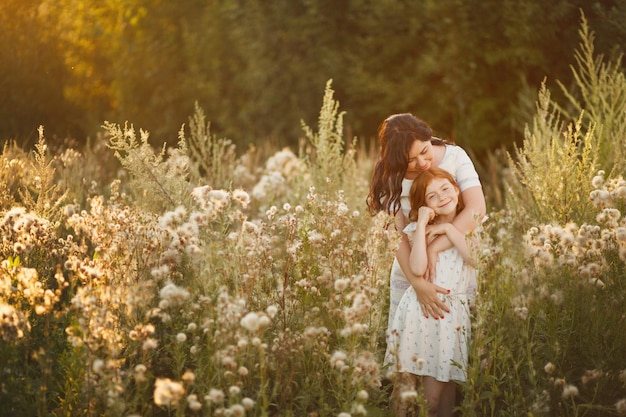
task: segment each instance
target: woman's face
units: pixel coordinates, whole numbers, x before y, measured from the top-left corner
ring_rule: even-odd
[[[409,179],[414,179],[420,172],[428,169],[432,166],[433,154],[433,147],[431,141],[427,141],[415,140],[410,150],[409,150],[407,171],[406,172],[405,177]]]
[[[450,216],[454,217],[459,199],[460,190],[455,186],[446,178],[434,178],[426,188],[425,197],[425,205],[434,210],[436,215],[441,216]]]

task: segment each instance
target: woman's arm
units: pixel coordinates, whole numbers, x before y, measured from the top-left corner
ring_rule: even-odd
[[[444,317],[444,312],[450,311],[446,304],[437,297],[437,293],[448,294],[449,290],[426,281],[423,277],[413,274],[410,267],[410,260],[411,246],[405,233],[402,233],[402,238],[396,253],[396,258],[404,275],[414,289],[418,300],[422,308],[422,311],[426,317],[432,316],[436,318],[440,317]],[[395,225],[398,231],[402,231],[407,224],[406,219],[402,213],[398,212],[395,217]]]
[[[430,226],[427,234],[427,238],[439,236],[446,236],[455,248],[456,247],[460,254],[466,262],[473,266],[474,260],[472,256],[474,248],[472,244],[473,240],[470,236],[461,232],[451,223],[441,223]]]

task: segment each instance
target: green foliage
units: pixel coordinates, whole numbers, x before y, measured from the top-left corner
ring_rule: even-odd
[[[507,196],[507,206],[517,210],[521,217],[528,216],[529,220],[536,222],[549,222],[554,221],[561,223],[586,221],[591,215],[588,196],[592,186],[591,181],[597,168],[597,155],[596,138],[593,125],[583,132],[581,120],[569,125],[564,132],[558,112],[551,100],[549,92],[543,84],[539,94],[536,116],[533,121],[532,130],[527,128],[522,148],[516,148],[516,156],[515,160],[509,155],[510,166],[515,179],[509,184],[510,190]]]
[[[184,7],[163,0],[6,0],[0,4],[0,22],[6,34],[0,41],[0,78],[6,99],[0,105],[0,134],[30,141],[36,126],[44,124],[51,137],[94,137],[103,120],[130,120],[147,130],[159,142],[175,143],[179,125],[192,113],[197,100],[213,123],[212,130],[241,147],[268,141],[295,148],[301,135],[300,119],[312,126],[318,114],[317,96],[326,81],[332,77],[343,107],[349,111],[344,124],[351,135],[370,142],[380,122],[390,113],[410,111],[428,121],[439,134],[479,153],[501,145],[509,146],[520,137],[527,119],[519,120],[516,109],[534,94],[534,88],[548,74],[570,86],[569,58],[577,43],[576,26],[581,8],[598,34],[598,50],[605,53],[625,46],[624,5],[620,2],[591,2],[579,0],[526,0],[522,6],[515,0],[451,0],[415,2],[344,0],[330,4],[327,0],[255,2],[214,2],[187,0]]]
[[[339,112],[339,102],[333,99],[332,80],[329,80],[326,85],[318,122],[318,129],[316,133],[302,121],[301,124],[308,142],[301,147],[301,157],[307,165],[311,178],[312,185],[319,191],[332,193],[341,190],[360,200],[364,189],[355,187],[354,180],[357,176],[357,169],[355,157],[355,152],[356,139],[347,147],[344,142],[343,121],[344,112]]]
[[[25,151],[18,147],[15,142],[11,142],[4,144],[0,161],[0,209],[5,210],[9,209],[15,205],[20,199],[18,191],[25,182],[25,176],[27,173],[26,163],[28,159],[25,154]]]
[[[154,153],[143,130],[139,141],[133,129],[106,123],[110,147],[122,166],[113,182],[99,170],[77,170],[80,161],[102,161],[95,148],[51,156],[42,139],[32,154],[5,146],[0,173],[8,182],[2,192],[0,266],[0,364],[3,373],[0,406],[1,415],[103,416],[136,415],[149,416],[218,415],[291,416],[388,415],[389,385],[381,369],[388,302],[388,274],[399,235],[387,229],[388,216],[369,217],[363,209],[364,188],[372,162],[343,147],[343,117],[328,83],[316,133],[302,124],[310,142],[301,159],[282,148],[261,164],[255,150],[235,159],[230,142],[213,137],[199,107],[190,122],[191,139],[181,131],[178,147]],[[626,217],[626,183],[621,176],[598,172],[593,147],[603,126],[583,123],[586,113],[566,126],[545,85],[540,91],[536,115],[511,168],[507,210],[491,213],[481,232],[480,274],[468,379],[461,387],[459,408],[463,416],[617,416],[626,404],[626,374],[623,358],[626,344],[621,325],[626,307]],[[46,186],[37,191],[31,172],[40,172]],[[29,190],[30,196],[12,195],[13,190]],[[212,181],[223,183],[223,189],[203,184]],[[59,196],[66,196],[68,204],[55,204]],[[570,192],[577,186],[578,200]],[[69,180],[74,171],[81,179]]]
[[[204,112],[196,102],[194,115],[189,119],[190,137],[185,140],[184,127],[182,127],[178,137],[186,142],[190,161],[190,177],[193,183],[198,183],[205,182],[209,184],[214,188],[219,188],[228,189],[232,187],[235,164],[236,160],[235,145],[229,139],[218,139],[216,135],[211,134],[210,129],[210,122],[205,121],[205,116]]]
[[[586,224],[544,225],[530,228],[526,234],[514,233],[510,226],[518,214],[514,212],[492,213],[483,235],[486,250],[482,255],[479,295],[475,314],[471,358],[467,381],[463,386],[462,416],[502,415],[567,416],[575,415],[598,416],[621,415],[615,405],[626,396],[624,365],[620,351],[626,348],[626,339],[618,327],[606,324],[622,320],[626,300],[624,296],[625,285],[626,237],[623,232],[624,217],[619,213],[602,207],[624,207],[620,198],[613,200],[595,200],[592,205],[598,213],[598,218]],[[612,194],[626,195],[626,184],[620,178],[601,184],[599,190],[621,190]]]
[[[184,137],[180,136],[179,147],[171,150],[170,154],[166,156],[166,146],[157,154],[148,141],[149,135],[148,131],[140,130],[141,138],[138,142],[133,126],[125,125],[123,129],[118,125],[107,122],[103,126],[109,138],[109,147],[113,149],[123,168],[127,170],[131,176],[131,188],[137,203],[144,208],[158,212],[165,208],[173,208],[188,202],[188,189],[189,163],[187,155],[187,148]]]
[[[59,216],[59,208],[66,203],[66,198],[68,194],[68,190],[63,190],[56,184],[55,171],[53,164],[53,158],[49,157],[48,146],[44,140],[43,131],[43,126],[39,127],[39,140],[35,146],[35,150],[33,154],[33,159],[28,170],[27,182],[22,190],[20,190],[20,195],[23,205],[27,208],[34,211],[43,217],[54,221],[58,220],[53,215]]]
[[[579,50],[575,52],[576,66],[571,66],[577,89],[575,93],[569,92],[563,83],[559,83],[570,104],[574,111],[583,114],[588,122],[597,126],[603,126],[596,132],[597,138],[595,142],[598,155],[598,164],[609,173],[624,173],[626,169],[626,120],[626,78],[622,65],[623,55],[619,54],[609,62],[604,62],[603,55],[595,55],[594,40],[594,33],[590,31],[587,20],[583,14],[579,32],[581,40]],[[571,113],[565,111],[563,105],[562,110],[566,117],[572,119]]]

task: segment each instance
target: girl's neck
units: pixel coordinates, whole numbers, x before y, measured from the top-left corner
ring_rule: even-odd
[[[432,223],[434,224],[451,223],[452,223],[456,216],[456,214],[455,213],[444,216],[436,216]]]

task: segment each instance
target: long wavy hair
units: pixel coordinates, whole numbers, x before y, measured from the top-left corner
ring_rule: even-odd
[[[409,151],[416,140],[425,141],[431,141],[433,145],[445,145],[446,141],[433,137],[433,131],[427,123],[409,113],[402,113],[390,116],[381,123],[378,130],[379,152],[379,159],[375,165],[369,192],[366,202],[371,215],[381,211],[385,211],[390,214],[396,214],[400,208],[400,198],[402,190],[402,181],[407,171]]]
[[[427,188],[434,179],[447,179],[456,189],[459,194],[458,203],[456,209],[456,214],[460,213],[463,209],[464,205],[459,186],[449,172],[441,168],[432,167],[427,170],[420,173],[415,179],[412,185],[410,193],[410,199],[411,209],[409,213],[409,221],[416,221],[418,217],[419,208],[426,205],[426,192]]]

